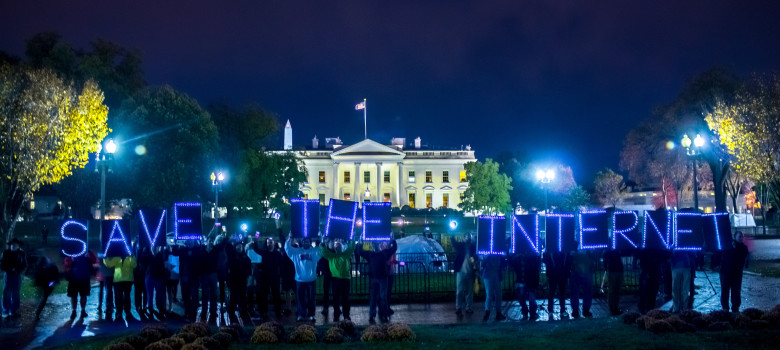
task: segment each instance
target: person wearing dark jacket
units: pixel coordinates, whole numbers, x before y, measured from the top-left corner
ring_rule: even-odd
[[[281,317],[280,277],[283,260],[286,259],[278,249],[276,241],[271,237],[267,237],[265,247],[259,248],[255,244],[255,252],[261,256],[259,286],[258,301],[261,317],[265,317],[268,310],[268,298],[270,293],[273,300],[275,311],[277,317]]]
[[[743,235],[741,231],[737,231],[732,242],[732,249],[723,251],[720,270],[721,292],[721,301],[722,309],[728,311],[729,309],[729,294],[731,297],[731,312],[738,312],[741,304],[741,289],[743,270],[746,265],[747,259],[749,253],[747,248],[743,242]]]
[[[90,294],[91,287],[90,280],[96,269],[98,263],[96,254],[92,251],[88,252],[77,257],[66,257],[64,261],[66,279],[68,280],[67,295],[70,299],[72,312],[70,316],[71,320],[75,319],[77,314],[77,299],[81,307],[81,318],[86,318],[88,315],[86,311],[87,298]]]
[[[323,305],[322,309],[321,314],[327,317],[329,313],[330,300],[331,290],[331,284],[332,274],[330,270],[328,261],[324,256],[320,258],[317,264],[317,269],[316,271],[318,276],[322,276],[323,280],[322,284],[323,292]]]
[[[577,319],[580,315],[580,295],[582,295],[582,315],[586,317],[592,317],[590,310],[592,304],[593,292],[593,281],[596,261],[591,252],[583,249],[577,249],[571,253],[572,259],[572,270],[570,282],[571,290],[571,295],[570,295],[572,311],[572,317]]]
[[[56,265],[47,257],[43,257],[40,262],[34,278],[35,285],[40,291],[42,298],[35,312],[36,320],[40,320],[40,315],[47,302],[49,297],[60,280],[60,274]]]
[[[8,249],[5,250],[0,261],[0,269],[5,272],[4,288],[3,292],[2,307],[3,315],[8,315],[11,317],[19,317],[21,283],[23,274],[27,267],[27,261],[26,254],[22,248],[22,242],[15,238],[8,243]]]
[[[503,278],[503,269],[505,261],[503,257],[499,255],[491,255],[481,255],[480,272],[485,288],[486,298],[484,306],[485,312],[482,320],[487,321],[490,317],[491,313],[495,310],[495,321],[501,321],[507,318],[501,313],[502,293],[501,282]]]
[[[473,313],[473,300],[475,279],[478,268],[476,250],[470,235],[468,235],[461,241],[455,241],[454,244],[457,253],[454,265],[454,269],[456,273],[456,301],[455,306],[457,315],[462,316],[463,312]]]
[[[521,308],[522,318],[534,321],[539,318],[537,311],[536,295],[539,285],[541,266],[541,257],[535,253],[526,253],[515,256],[512,260],[512,267],[514,268],[516,276],[516,283],[518,286],[518,297]]]
[[[187,240],[184,247],[176,247],[172,254],[179,257],[179,274],[181,287],[182,301],[184,308],[184,315],[187,320],[194,321],[197,315],[199,277],[198,270],[198,262],[200,248],[195,240]]]
[[[607,275],[608,295],[608,304],[611,315],[616,316],[622,314],[622,312],[619,307],[620,297],[623,281],[624,267],[621,255],[619,250],[609,249],[604,252],[603,259]]]
[[[136,252],[137,260],[136,266],[133,270],[133,284],[135,307],[136,311],[142,319],[146,317],[146,311],[147,291],[145,281],[146,273],[149,263],[151,262],[152,256],[151,252],[148,247],[143,247],[135,241],[134,246]]]
[[[367,261],[369,266],[370,290],[369,323],[375,323],[375,317],[377,313],[377,307],[378,305],[380,322],[384,323],[388,322],[387,278],[388,273],[387,266],[388,262],[397,249],[397,244],[395,240],[391,240],[389,244],[387,242],[383,242],[376,245],[375,251],[364,251],[361,244],[358,254]]]
[[[201,320],[207,320],[211,323],[216,321],[217,316],[218,272],[218,262],[220,253],[223,249],[226,240],[224,236],[220,235],[213,240],[209,240],[204,248],[200,250],[199,268],[201,292]]]
[[[228,288],[230,292],[227,309],[231,318],[234,316],[237,309],[242,317],[248,317],[247,304],[247,281],[251,272],[251,262],[244,250],[244,246],[242,242],[237,242],[231,250],[226,249],[228,261],[227,265],[228,267],[227,278]]]
[[[552,315],[554,311],[554,302],[557,295],[560,306],[560,316],[562,319],[570,317],[566,309],[566,304],[565,300],[567,283],[570,275],[572,261],[570,255],[566,252],[555,252],[545,251],[543,255],[543,261],[545,265],[548,284],[549,289],[547,311]]]
[[[688,299],[693,296],[689,294],[690,287],[690,282],[692,277],[691,272],[692,266],[695,266],[695,258],[691,252],[679,250],[675,250],[672,254],[671,260],[672,282],[672,296],[673,302],[672,313],[678,313],[688,309]]]
[[[659,284],[661,276],[661,267],[668,258],[669,255],[667,251],[656,249],[643,249],[638,251],[636,257],[638,258],[641,271],[640,275],[639,296],[638,308],[640,313],[644,314],[649,311],[656,308],[656,299],[659,289]]]
[[[146,307],[150,315],[154,313],[153,303],[156,299],[157,309],[157,314],[159,318],[165,317],[166,309],[166,290],[165,285],[169,276],[169,272],[166,268],[167,254],[160,245],[153,249],[151,258],[149,259],[145,277],[146,294],[147,298],[146,303]]]

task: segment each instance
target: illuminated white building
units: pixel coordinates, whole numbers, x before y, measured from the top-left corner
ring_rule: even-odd
[[[459,150],[430,149],[422,145],[419,137],[407,147],[404,138],[393,138],[388,146],[369,139],[364,140],[352,145],[343,145],[339,138],[326,138],[324,147],[320,147],[319,141],[315,135],[310,147],[303,149],[293,149],[293,153],[302,161],[307,170],[308,175],[307,182],[300,187],[306,198],[319,199],[321,204],[326,205],[330,199],[391,202],[394,207],[435,208],[444,207],[457,209],[463,193],[468,187],[465,177],[464,164],[475,161],[474,152],[469,145]]]

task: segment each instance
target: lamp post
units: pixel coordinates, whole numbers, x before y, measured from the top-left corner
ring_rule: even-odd
[[[111,163],[113,160],[113,154],[115,153],[117,146],[113,139],[109,139],[103,147],[103,143],[98,145],[98,150],[96,156],[97,167],[95,169],[101,173],[101,182],[100,201],[99,205],[100,211],[100,222],[101,220],[100,232],[102,238],[102,221],[104,221],[106,217],[105,189],[106,187],[106,173],[112,171],[111,167]],[[104,153],[101,152],[105,149]]]
[[[541,182],[544,186],[545,190],[545,211],[544,209],[545,214],[544,229],[546,235],[547,229],[546,220],[548,208],[548,199],[549,185],[555,176],[555,172],[551,169],[545,171],[540,169],[536,174],[537,180]]]
[[[364,202],[370,202],[370,198],[371,194],[370,189],[369,191],[368,187],[367,187],[364,193]]]
[[[215,193],[215,210],[214,214],[215,220],[215,227],[219,222],[219,216],[218,195],[222,188],[222,184],[225,178],[224,173],[220,171],[215,172],[212,172],[210,176]]]
[[[694,208],[697,212],[699,211],[698,196],[698,190],[697,167],[697,157],[701,152],[701,148],[704,144],[704,140],[698,133],[693,142],[693,147],[690,139],[687,134],[684,134],[681,145],[686,148],[686,154],[692,159],[693,167],[693,176],[694,198]]]

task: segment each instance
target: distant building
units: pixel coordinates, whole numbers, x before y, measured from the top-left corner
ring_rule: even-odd
[[[388,145],[367,139],[351,145],[344,145],[340,138],[325,138],[325,146],[320,148],[319,139],[315,136],[310,147],[293,151],[296,157],[302,161],[308,172],[308,180],[300,187],[306,198],[317,199],[325,206],[331,198],[358,201],[376,201],[391,202],[394,207],[433,208],[445,207],[457,209],[463,193],[468,187],[465,177],[464,165],[469,162],[477,161],[469,145],[460,150],[428,148],[422,144],[421,138],[417,137],[407,150],[405,138],[393,138]],[[292,129],[288,120],[285,130],[284,150],[292,150]]]
[[[660,190],[652,188],[647,188],[643,189],[636,189],[626,194],[622,204],[617,207],[626,210],[654,210],[658,206],[664,205],[663,194]],[[715,192],[701,189],[698,193],[699,201],[699,210],[705,213],[712,213],[715,209]],[[674,200],[670,200],[668,204],[669,209],[676,209],[693,207],[693,200],[692,194],[688,193],[679,200],[679,208]],[[747,209],[744,195],[737,196],[737,208],[736,213],[745,213]],[[735,213],[731,197],[727,195],[726,204],[728,212]]]

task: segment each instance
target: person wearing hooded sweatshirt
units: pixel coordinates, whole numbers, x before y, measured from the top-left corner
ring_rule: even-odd
[[[27,266],[27,260],[25,252],[21,248],[22,242],[15,238],[8,243],[9,249],[5,250],[0,261],[0,269],[5,272],[4,288],[3,292],[2,309],[4,315],[8,315],[12,317],[19,317],[20,295],[22,276]]]
[[[722,254],[722,261],[720,269],[721,293],[721,304],[723,310],[729,311],[729,296],[731,296],[731,311],[738,312],[741,304],[741,290],[743,271],[746,265],[749,252],[746,245],[743,242],[743,233],[740,231],[736,231],[732,245],[732,249],[724,250]]]
[[[111,257],[102,259],[105,266],[113,270],[114,280],[114,290],[115,294],[114,298],[116,315],[115,320],[122,320],[122,311],[124,311],[128,320],[134,320],[131,311],[131,291],[134,281],[134,270],[137,265],[137,259],[133,256],[127,256],[125,257]]]
[[[157,314],[159,318],[165,317],[166,309],[166,290],[165,285],[169,276],[169,271],[166,269],[167,255],[162,246],[155,246],[152,251],[152,255],[147,266],[145,278],[146,294],[147,298],[146,303],[147,310],[150,314],[154,314],[153,303],[156,300],[157,308]]]
[[[377,313],[377,307],[378,305],[380,322],[384,323],[388,322],[388,309],[389,309],[387,297],[388,270],[387,268],[388,262],[397,249],[397,244],[395,240],[391,240],[389,244],[385,242],[380,243],[375,247],[375,251],[366,251],[361,248],[357,253],[368,262],[369,266],[370,288],[369,323],[375,323],[375,317]]]
[[[320,247],[322,256],[327,260],[331,276],[332,276],[331,283],[333,290],[333,304],[334,310],[333,321],[337,322],[342,314],[345,320],[351,320],[350,313],[351,305],[349,291],[350,291],[351,271],[351,260],[355,250],[355,245],[353,241],[346,245],[340,240],[332,241],[327,238]]]
[[[228,300],[227,310],[231,318],[235,317],[235,313],[237,309],[242,317],[249,316],[247,309],[247,281],[251,272],[251,260],[244,251],[244,244],[241,242],[236,242],[233,249],[226,249],[229,254],[227,255],[228,261],[227,283],[230,294]]]
[[[268,311],[268,298],[270,293],[273,299],[276,316],[281,317],[280,277],[282,264],[284,257],[278,249],[276,241],[271,237],[267,237],[265,247],[254,246],[255,252],[261,256],[259,286],[258,301],[261,317],[265,318]]]
[[[295,270],[297,309],[297,321],[303,321],[307,319],[310,321],[315,321],[315,308],[316,272],[317,264],[321,257],[321,253],[320,249],[313,249],[311,240],[307,238],[302,239],[299,244],[298,239],[288,237],[284,246],[287,256],[291,259],[294,264]]]
[[[64,261],[65,275],[68,281],[67,294],[71,301],[71,306],[72,312],[70,318],[72,320],[76,318],[77,312],[77,300],[81,306],[81,318],[87,318],[86,308],[87,298],[90,294],[91,289],[90,280],[96,269],[97,262],[97,256],[93,251],[90,251],[77,257],[66,257]]]

